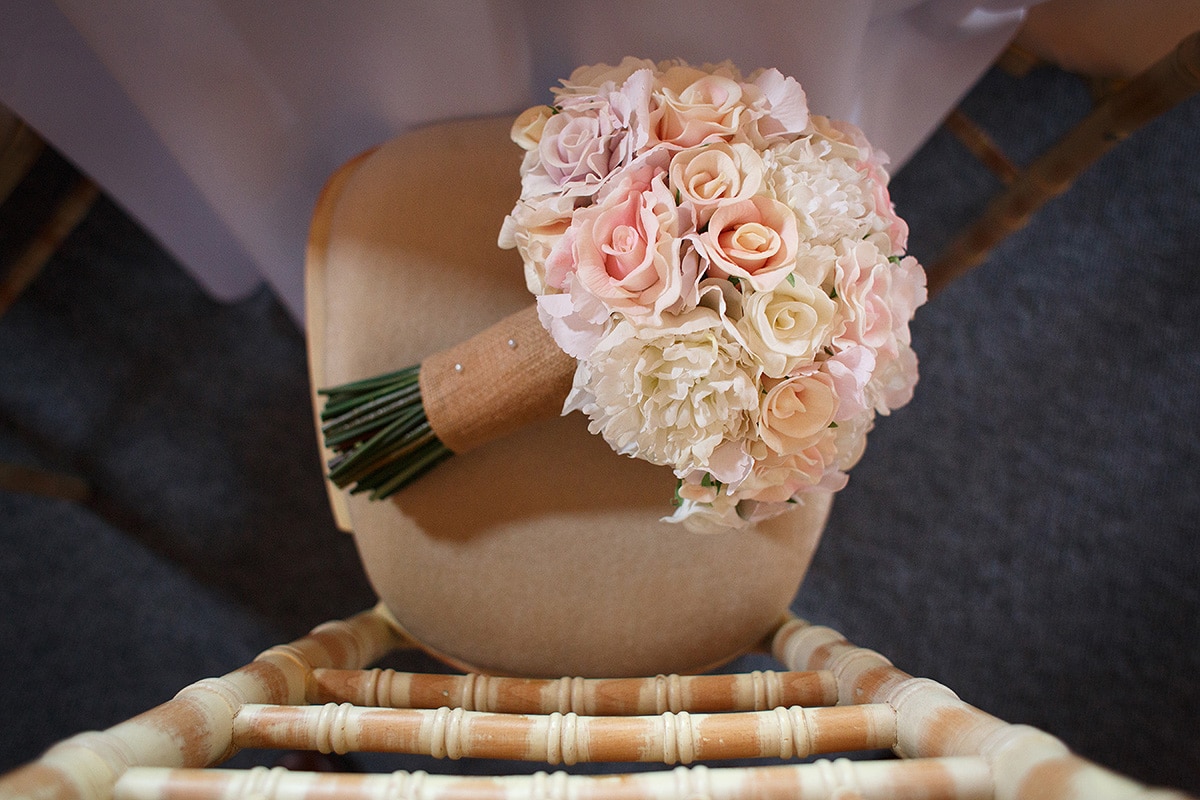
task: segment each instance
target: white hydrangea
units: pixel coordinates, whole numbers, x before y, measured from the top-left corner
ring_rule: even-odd
[[[791,207],[797,216],[801,240],[811,245],[832,245],[844,238],[861,239],[876,228],[870,188],[864,185],[864,177],[852,162],[832,151],[836,144],[813,134],[785,144],[776,144],[762,153],[766,168],[766,182],[776,199]]]
[[[590,357],[580,361],[563,413],[578,409],[590,418],[589,431],[601,434],[616,452],[671,467],[680,478],[695,471],[721,472],[714,461],[738,462],[737,453],[724,452],[715,460],[714,453],[723,442],[743,440],[753,429],[754,417],[759,405],[756,369],[742,360],[743,350],[728,338],[719,312],[700,306],[659,328],[638,328],[626,321],[619,322],[602,339]]]

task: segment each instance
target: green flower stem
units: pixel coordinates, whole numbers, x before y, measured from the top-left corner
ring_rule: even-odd
[[[369,492],[372,500],[389,497],[452,454],[432,430],[427,419],[419,384],[419,365],[390,373],[318,391],[327,399],[321,414],[321,430],[326,446],[334,453],[329,462],[329,478],[339,488],[349,488],[352,493]]]

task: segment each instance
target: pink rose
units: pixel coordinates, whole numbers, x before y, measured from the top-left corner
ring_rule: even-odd
[[[906,250],[909,231],[907,223],[895,213],[894,207],[887,189],[888,176],[879,168],[868,166],[867,171],[867,177],[872,189],[872,200],[875,212],[887,225],[886,233],[891,243],[893,255],[902,253]]]
[[[822,364],[822,370],[828,373],[839,401],[838,408],[833,420],[840,423],[862,414],[871,407],[866,394],[866,388],[876,364],[875,355],[870,349],[862,346],[853,346],[837,353]]]
[[[908,324],[918,306],[926,301],[925,273],[915,258],[907,257],[893,264],[868,240],[849,245],[839,244],[836,265],[836,284],[846,324],[842,334],[834,341],[843,345],[862,344],[889,358],[896,357],[899,347],[908,345],[911,339]]]
[[[835,284],[845,322],[844,330],[835,340],[835,344],[843,346],[863,345],[875,351],[884,350],[894,353],[892,330],[892,315],[887,296],[888,288],[887,271],[891,266],[882,252],[871,241],[848,242],[844,240],[838,243],[835,271]]]
[[[821,436],[813,443],[798,452],[789,455],[769,454],[756,461],[749,477],[738,489],[738,494],[761,503],[783,503],[798,494],[816,489],[838,491],[845,485],[846,476],[835,467],[837,454],[834,436]]]
[[[662,174],[648,168],[625,177],[595,205],[576,212],[566,243],[574,276],[571,292],[583,291],[598,299],[607,309],[636,317],[648,315],[656,320],[663,312],[677,307],[682,299],[695,294],[699,273],[699,258],[689,249],[685,252],[680,234],[692,227],[687,212],[676,205]],[[556,278],[562,271],[561,263],[567,254],[563,246],[548,263]]]
[[[609,115],[594,113],[579,113],[571,111],[555,114],[545,121],[537,147],[541,170],[555,187],[568,189],[575,188],[592,191],[613,169],[613,154],[624,134]]]
[[[810,122],[805,91],[793,78],[785,76],[776,69],[768,69],[759,74],[754,80],[754,85],[761,91],[763,96],[758,104],[767,109],[767,114],[758,121],[759,133],[765,136],[773,136],[792,133],[798,134],[804,131]]]
[[[887,416],[891,410],[906,405],[912,398],[918,378],[918,362],[916,354],[908,345],[899,346],[897,357],[880,361],[875,378],[868,390],[878,413]]]
[[[906,249],[909,230],[906,222],[896,214],[887,188],[890,178],[886,169],[889,159],[885,153],[872,147],[864,133],[856,126],[846,121],[829,121],[829,133],[839,135],[842,141],[851,142],[858,152],[858,157],[854,161],[856,167],[862,174],[870,190],[869,194],[874,212],[886,226],[885,231],[892,245],[890,255],[903,253]]]
[[[784,204],[764,196],[756,196],[749,199],[719,206],[709,221],[708,229],[698,236],[698,243],[710,263],[710,273],[717,277],[734,277],[747,280],[754,289],[764,291],[772,289],[784,280],[795,264],[798,238],[795,214]]]
[[[595,90],[585,94],[575,94],[570,86],[556,93],[559,112],[544,122],[539,135],[538,150],[541,171],[552,183],[552,187],[534,185],[536,191],[553,191],[560,187],[575,195],[593,193],[617,167],[627,166],[652,147],[650,114],[651,96],[654,79],[651,70],[640,68],[625,76],[625,68],[636,66],[639,62],[627,60],[610,75],[596,74],[588,79],[604,79]]]
[[[889,294],[890,306],[893,322],[893,332],[901,344],[909,344],[912,338],[907,324],[913,317],[917,308],[927,301],[926,274],[923,268],[913,256],[906,256],[892,266],[890,273],[890,290]]]

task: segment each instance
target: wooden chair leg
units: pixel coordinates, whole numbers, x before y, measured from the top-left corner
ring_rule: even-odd
[[[946,118],[943,123],[944,128],[953,135],[987,168],[1006,186],[1011,186],[1020,175],[1020,171],[987,133],[976,123],[960,110],[954,109]]]
[[[86,502],[91,496],[91,488],[86,481],[76,476],[4,463],[0,463],[0,491],[7,491],[38,495],[79,502]]]
[[[55,209],[50,219],[45,222],[21,254],[5,270],[0,285],[0,315],[7,311],[20,295],[37,276],[62,243],[88,213],[99,193],[97,186],[86,178],[80,178]]]
[[[0,203],[4,202],[33,166],[44,149],[44,143],[26,123],[0,106]]]
[[[59,202],[48,219],[34,235],[31,241],[14,261],[0,269],[0,314],[4,313],[40,272],[44,265],[90,209],[99,192],[96,186],[87,178],[80,178]],[[31,170],[45,149],[45,143],[25,122],[6,109],[0,106],[0,203],[4,203]]]
[[[953,242],[929,268],[928,290],[930,297],[985,260],[992,249],[1006,237],[1024,226],[1036,210],[1049,200],[1065,191],[1085,169],[1131,133],[1200,90],[1200,31],[1186,38],[1167,56],[1111,94],[1061,140],[1026,168],[1012,184],[994,199],[979,219]]]

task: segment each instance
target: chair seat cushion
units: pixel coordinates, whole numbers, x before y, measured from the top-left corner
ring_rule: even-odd
[[[347,511],[368,577],[402,628],[424,646],[452,663],[490,672],[525,675],[628,675],[701,670],[737,655],[772,630],[792,599],[816,545],[831,500],[817,494],[796,511],[743,531],[703,536],[659,520],[669,514],[676,481],[670,470],[616,455],[600,437],[589,435],[585,417],[574,414],[532,425],[516,434],[451,459],[387,501],[351,496]],[[519,257],[495,244],[503,220],[519,193],[520,150],[508,140],[509,118],[451,123],[403,135],[347,165],[329,184],[317,210],[309,255],[309,330],[315,384],[330,385],[413,365],[534,301],[526,289]]]

